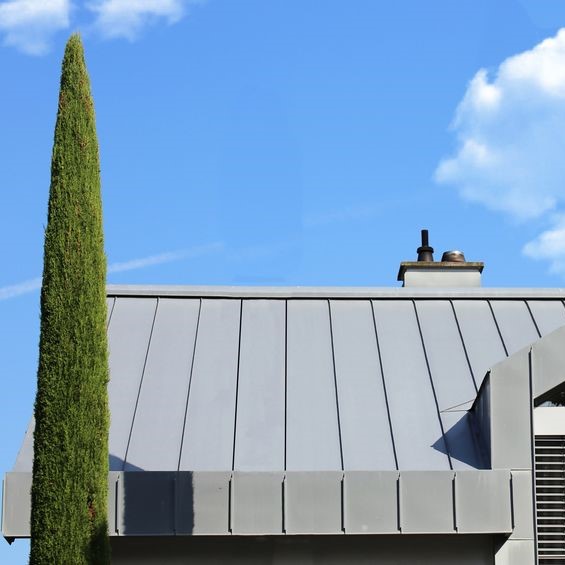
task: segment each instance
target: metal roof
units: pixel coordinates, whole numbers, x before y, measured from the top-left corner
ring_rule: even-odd
[[[108,287],[111,380],[109,386],[111,416],[110,447],[112,471],[322,471],[451,470],[480,469],[488,466],[467,413],[490,366],[565,324],[565,290],[505,289],[404,289],[187,287]],[[14,470],[31,470],[32,434],[28,432]]]

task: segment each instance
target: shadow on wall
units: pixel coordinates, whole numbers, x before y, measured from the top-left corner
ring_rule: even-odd
[[[148,472],[114,455],[110,455],[109,466],[115,477],[114,499],[110,503],[113,507],[115,525],[114,529],[121,535],[188,535],[194,532],[194,478],[192,472],[159,471]]]

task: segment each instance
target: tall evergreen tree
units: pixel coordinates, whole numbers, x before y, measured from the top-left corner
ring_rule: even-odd
[[[35,420],[30,565],[59,565],[104,564],[110,562],[107,522],[108,430],[109,422],[107,392],[108,373],[105,288],[106,260],[103,248],[103,237],[98,147],[93,106],[81,39],[75,33],[68,41],[63,59],[58,110],[53,146],[47,228],[45,234],[43,281],[41,295],[41,327],[37,394],[35,404]]]

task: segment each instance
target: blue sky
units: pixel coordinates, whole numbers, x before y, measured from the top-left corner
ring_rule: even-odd
[[[96,107],[101,158],[106,245],[112,283],[396,286],[398,262],[415,258],[420,228],[428,228],[438,260],[443,249],[462,248],[469,260],[485,260],[485,286],[565,286],[565,30],[565,4],[560,0],[451,0],[379,2],[372,0],[207,0],[5,0],[0,2],[0,155],[0,250],[3,268],[0,272],[1,440],[0,471],[10,469],[31,413],[34,398],[39,316],[38,291],[60,66],[65,41],[73,30],[82,32]],[[0,563],[26,563],[27,545],[20,542],[11,547],[0,543]]]

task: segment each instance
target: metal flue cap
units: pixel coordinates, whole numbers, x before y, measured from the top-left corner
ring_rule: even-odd
[[[434,262],[433,254],[434,250],[429,244],[429,238],[427,229],[423,229],[421,232],[421,246],[417,248],[418,257],[417,262]]]
[[[466,262],[465,257],[463,252],[458,250],[450,250],[443,253],[441,261],[444,262],[453,262],[464,263]]]

